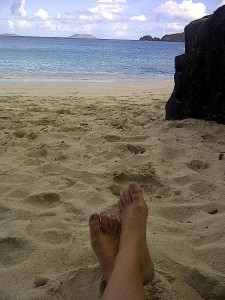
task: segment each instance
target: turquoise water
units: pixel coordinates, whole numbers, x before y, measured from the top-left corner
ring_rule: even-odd
[[[77,81],[81,80],[100,81],[118,81],[125,80],[129,81],[148,80],[160,78],[169,79],[173,79],[174,69],[174,60],[175,56],[184,53],[184,43],[152,42],[146,42],[123,40],[100,40],[53,38],[21,37],[0,37],[0,81],[25,80],[37,81],[44,80]]]

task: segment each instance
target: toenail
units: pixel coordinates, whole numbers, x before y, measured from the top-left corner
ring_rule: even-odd
[[[132,193],[136,193],[141,192],[141,187],[135,183],[133,182],[131,182],[128,186],[129,191]]]

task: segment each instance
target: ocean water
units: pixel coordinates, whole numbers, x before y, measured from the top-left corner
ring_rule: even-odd
[[[139,81],[157,79],[161,78],[166,79],[172,79],[174,72],[174,56],[184,53],[184,43],[175,42],[171,43],[167,42],[147,42],[123,40],[74,39],[58,38],[22,37],[0,37],[0,80],[3,81],[49,81],[53,80],[60,81],[79,81],[83,80],[96,81]]]

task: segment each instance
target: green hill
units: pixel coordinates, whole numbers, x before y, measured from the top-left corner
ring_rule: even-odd
[[[163,36],[161,39],[156,37],[153,38],[152,36],[148,35],[144,36],[139,39],[141,41],[159,41],[176,42],[185,42],[185,35],[183,31],[182,33],[168,34]]]

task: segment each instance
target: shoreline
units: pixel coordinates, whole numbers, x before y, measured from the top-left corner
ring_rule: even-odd
[[[0,83],[1,91],[1,96],[7,95],[10,91],[10,95],[14,94],[18,94],[22,92],[24,96],[32,96],[30,95],[37,96],[45,95],[52,96],[62,96],[64,95],[69,96],[75,93],[79,93],[79,95],[93,96],[100,95],[100,96],[107,95],[130,95],[133,91],[137,97],[139,92],[145,96],[152,91],[158,95],[163,95],[161,94],[169,95],[172,93],[174,82],[165,80],[159,81],[154,81],[148,81],[136,82],[132,81],[128,82],[91,82],[87,81],[77,82],[34,82],[30,82],[14,83],[10,82]]]
[[[164,107],[170,96],[173,90],[174,84],[172,81],[159,81],[137,82],[108,82],[103,84],[102,82],[89,82],[85,81],[83,82],[63,82],[57,83],[53,82],[31,83],[0,83],[1,91],[0,101],[1,101],[1,97],[10,96],[11,100],[17,98],[26,101],[28,100],[34,103],[41,100],[43,106],[50,105],[47,103],[53,99],[54,103],[56,103],[64,98],[67,106],[66,100],[78,102],[85,102],[94,103],[97,101],[103,104],[108,103],[109,105],[128,104],[129,102],[135,104],[144,105]],[[163,119],[165,115],[165,109],[163,112],[157,109],[159,114]]]
[[[41,83],[80,83],[84,82],[95,83],[103,83],[101,84],[108,83],[130,83],[134,82],[135,83],[150,82],[167,81],[165,82],[174,81],[173,76],[152,76],[141,78],[137,77],[133,78],[124,78],[124,77],[116,79],[116,78],[94,79],[93,79],[89,77],[85,78],[85,77],[79,79],[59,78],[9,78],[5,78],[0,76],[0,84],[10,83],[15,84],[13,83],[19,84],[28,83],[32,83],[36,84]]]

